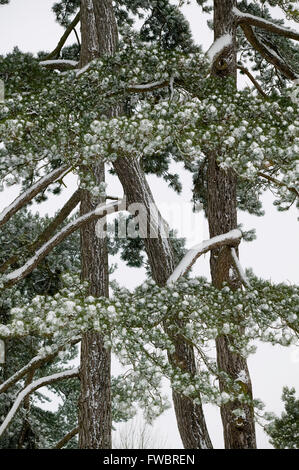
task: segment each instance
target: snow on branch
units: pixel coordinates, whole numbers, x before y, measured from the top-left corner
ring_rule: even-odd
[[[77,61],[69,60],[59,59],[57,60],[48,60],[42,61],[41,60],[40,65],[48,69],[53,70],[65,71],[74,69],[77,67],[78,63]]]
[[[296,40],[299,40],[299,33],[296,31],[286,27],[281,26],[259,17],[250,14],[244,13],[239,10],[234,6],[233,12],[237,19],[237,23],[241,25],[245,23],[246,24],[257,27],[288,38]]]
[[[0,386],[0,394],[5,392],[12,386],[25,376],[25,375],[34,370],[38,369],[39,367],[55,358],[58,353],[64,349],[68,344],[73,345],[80,341],[81,337],[76,337],[71,340],[64,343],[54,348],[52,351],[45,355],[40,354],[31,359],[25,366],[16,372],[3,383]]]
[[[198,245],[196,245],[188,251],[181,261],[175,269],[169,278],[167,284],[177,281],[180,277],[184,276],[187,272],[201,255],[206,253],[209,251],[221,246],[236,246],[240,243],[242,236],[242,232],[238,229],[236,229],[222,235],[217,236],[205,241]]]
[[[99,206],[94,210],[88,213],[87,213],[66,225],[61,231],[54,236],[38,250],[36,251],[35,255],[31,258],[20,268],[9,273],[5,276],[4,285],[5,288],[9,287],[15,284],[19,281],[23,279],[36,268],[39,263],[62,241],[85,224],[92,221],[118,211],[126,209],[125,200],[111,202],[107,204],[103,204]]]
[[[219,38],[215,41],[207,52],[207,55],[209,59],[210,63],[213,63],[218,56],[223,52],[223,50],[230,46],[232,43],[232,37],[231,35],[227,33]]]
[[[284,61],[276,52],[263,42],[258,39],[251,26],[246,23],[241,23],[241,26],[247,39],[252,46],[270,63],[274,65],[283,75],[292,80],[296,80],[298,77],[297,75]]]
[[[0,227],[6,223],[15,213],[25,205],[31,201],[34,197],[42,191],[48,186],[62,176],[68,170],[68,166],[61,166],[43,177],[29,188],[28,190],[23,193],[10,205],[4,210],[0,214]]]
[[[126,88],[126,92],[127,91],[135,93],[139,93],[153,91],[157,89],[158,89],[169,86],[171,83],[171,79],[167,80],[163,80],[154,82],[152,82],[145,84],[140,84],[130,85]]]
[[[241,265],[235,249],[234,247],[231,247],[231,253],[234,264],[237,271],[240,279],[244,285],[245,287],[249,288],[250,286],[250,284],[243,269]]]
[[[0,438],[10,424],[14,416],[18,410],[22,403],[24,399],[38,389],[44,386],[49,385],[53,383],[58,381],[67,379],[77,377],[79,373],[79,369],[73,369],[54,374],[50,376],[40,378],[36,380],[23,389],[19,394],[16,399],[13,405],[2,424],[0,427]]]

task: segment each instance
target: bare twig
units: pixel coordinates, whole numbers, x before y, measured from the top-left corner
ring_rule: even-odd
[[[271,176],[262,172],[258,172],[258,175],[263,178],[273,183],[278,186],[287,188],[290,192],[291,192],[297,197],[299,197],[299,193],[297,189],[295,187],[291,187],[279,180],[278,179]]]
[[[238,64],[237,68],[248,76],[248,77],[257,89],[259,92],[263,97],[268,98],[268,95],[265,93],[260,85],[254,77],[249,71],[248,69],[243,66],[239,65]]]

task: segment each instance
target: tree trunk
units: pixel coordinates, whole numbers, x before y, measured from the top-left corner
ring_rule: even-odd
[[[102,334],[95,332],[88,332],[83,335],[81,347],[80,388],[79,411],[79,447],[89,449],[105,449],[112,447],[111,382],[111,351],[105,348]],[[115,20],[111,15],[111,0],[102,0],[101,2],[89,0],[81,0],[81,30],[82,44],[80,60],[80,66],[83,67],[92,60],[104,54],[114,54],[117,38],[117,32]],[[81,228],[81,250],[82,278],[90,282],[90,294],[94,296],[109,296],[109,291],[107,239],[98,238],[96,234],[96,222],[92,222]],[[91,210],[98,204],[106,201],[99,199],[95,204],[88,191],[84,191],[82,196],[80,211],[82,215]],[[105,166],[100,162],[94,166],[94,172],[98,185],[105,181]]]
[[[175,266],[173,252],[168,238],[165,239],[164,224],[156,206],[154,199],[147,181],[138,161],[132,158],[122,157],[117,160],[114,164],[115,169],[120,180],[127,198],[128,205],[137,203],[141,203],[146,211],[146,220],[152,222],[148,226],[146,235],[155,234],[155,238],[147,236],[144,239],[145,246],[153,278],[158,285],[163,286],[173,271]],[[212,444],[210,439],[201,405],[196,404],[190,399],[180,394],[173,390],[172,394],[178,427],[183,444],[185,449],[193,449],[212,448]],[[172,355],[168,354],[169,362],[176,368],[179,364],[183,371],[186,371],[193,375],[196,371],[196,365],[193,347],[186,343],[184,339],[176,337],[173,339],[175,346],[175,353]],[[154,223],[160,219],[161,223],[160,227]],[[156,213],[156,217],[151,217],[151,211]]]
[[[225,233],[237,227],[236,184],[236,177],[232,171],[224,171],[217,165],[217,152],[211,152],[208,158],[208,208],[207,212],[211,237]],[[227,403],[221,407],[221,414],[223,425],[225,447],[230,449],[245,448],[256,448],[256,444],[253,407],[236,401]],[[212,67],[214,75],[224,78],[231,77],[236,78],[236,30],[232,9],[236,4],[236,0],[214,0],[214,39],[216,40],[223,35],[228,33],[232,35],[233,41],[231,46],[226,48],[221,55],[215,62]],[[252,388],[246,360],[242,356],[231,352],[229,346],[232,341],[231,337],[222,335],[216,339],[217,361],[219,369],[225,372],[235,380],[245,373],[246,379],[241,386],[248,396],[252,398]],[[210,264],[212,281],[217,288],[221,288],[224,282],[228,283],[232,289],[241,288],[241,284],[236,275],[230,275],[235,272],[229,248],[225,247],[216,249],[211,252]],[[237,408],[241,408],[244,416],[238,418],[232,413]],[[226,391],[225,383],[220,380],[220,391]]]
[[[87,62],[97,56],[97,49],[101,53],[113,54],[117,46],[118,37],[116,24],[111,0],[104,0],[100,2],[89,0],[82,0],[82,9],[85,4],[86,15],[82,16],[82,56],[88,57]],[[188,398],[173,392],[174,403],[178,425],[183,443],[186,448],[211,448],[212,446],[208,433],[201,405],[196,405]],[[146,210],[146,217],[148,221],[153,220],[150,216],[152,210],[159,214],[151,192],[138,161],[130,158],[122,157],[115,162],[115,169],[122,184],[129,204],[141,203]],[[158,227],[153,224],[149,230],[156,233],[156,239],[146,235],[144,240],[154,280],[160,285],[164,285],[174,268],[174,258],[168,239],[163,237],[163,227]],[[176,340],[176,354],[168,359],[175,365],[179,362],[184,370],[194,373],[196,369],[193,348],[181,341]],[[85,66],[86,61],[81,60],[80,66]],[[93,27],[93,14],[95,18],[95,24]],[[89,38],[87,42],[84,37]]]

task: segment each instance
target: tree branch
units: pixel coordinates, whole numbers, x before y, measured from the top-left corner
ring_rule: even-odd
[[[72,430],[57,443],[53,448],[54,449],[60,449],[64,447],[79,431],[79,427],[77,427]]]
[[[21,391],[5,419],[0,427],[0,438],[4,432],[7,428],[21,405],[23,401],[27,396],[43,386],[49,385],[55,382],[62,380],[71,378],[78,377],[79,372],[78,368],[54,374],[50,376],[40,378],[30,384]]]
[[[69,60],[64,60],[60,59],[62,60],[45,60],[40,62],[40,65],[50,70],[58,70],[63,72],[64,71],[76,69],[78,63],[77,61]]]
[[[277,54],[271,49],[258,39],[253,30],[251,26],[245,23],[242,23],[241,26],[247,39],[252,46],[270,63],[274,65],[283,75],[292,80],[294,80],[298,78],[296,74]]]
[[[6,275],[4,283],[4,288],[10,287],[23,279],[36,268],[40,261],[46,257],[58,244],[88,222],[104,217],[109,214],[123,210],[125,210],[125,203],[123,199],[122,201],[112,202],[108,204],[99,206],[94,210],[78,218],[63,228],[59,233],[54,236],[37,251],[34,256],[27,261],[22,267],[11,272]]]
[[[244,24],[254,26],[268,31],[287,38],[299,41],[299,33],[296,31],[286,27],[281,26],[259,17],[250,14],[244,13],[239,10],[236,7],[232,10],[235,16],[238,24],[243,27]]]
[[[208,240],[204,241],[200,244],[195,246],[189,250],[175,269],[169,278],[166,284],[169,284],[176,281],[187,273],[199,257],[203,254],[220,246],[238,246],[240,242],[242,237],[242,233],[239,229],[235,229],[225,234],[214,237]]]
[[[73,345],[79,342],[81,338],[79,337],[75,337],[70,341],[63,344],[59,346],[54,350],[50,353],[44,356],[37,355],[28,363],[22,368],[10,377],[5,382],[0,385],[0,394],[5,392],[12,386],[28,373],[39,368],[46,363],[54,359],[60,351],[62,351],[68,344]]]
[[[263,97],[268,98],[268,95],[265,93],[260,85],[254,77],[249,71],[248,69],[243,66],[239,65],[238,64],[237,69],[238,69],[248,76],[248,77]]]
[[[56,59],[59,57],[61,50],[63,47],[68,38],[72,31],[77,25],[79,23],[80,17],[80,11],[79,11],[73,20],[66,29],[64,33],[59,41],[57,46],[56,47],[45,59],[46,60]]]
[[[299,198],[299,194],[298,190],[294,187],[291,187],[279,180],[273,177],[262,172],[258,172],[258,176],[268,180],[268,181],[273,183],[278,186],[287,188],[290,192],[292,192],[295,196]]]
[[[47,175],[43,177],[29,188],[29,189],[20,195],[13,203],[0,213],[0,227],[6,223],[15,213],[25,205],[30,202],[33,198],[48,186],[55,181],[69,169],[66,165],[58,168],[54,170]]]
[[[80,200],[81,196],[81,190],[78,189],[71,197],[63,207],[54,219],[44,231],[40,235],[33,243],[24,247],[18,252],[13,255],[3,263],[0,267],[0,273],[4,273],[8,268],[10,266],[18,261],[20,255],[25,251],[30,254],[41,247],[43,243],[48,241],[59,226],[69,215],[72,211],[78,204]]]

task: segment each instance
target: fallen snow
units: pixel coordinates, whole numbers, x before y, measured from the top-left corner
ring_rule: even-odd
[[[215,57],[219,55],[224,49],[232,44],[232,35],[227,33],[216,40],[207,52],[208,57],[210,62],[212,63],[214,61]]]

